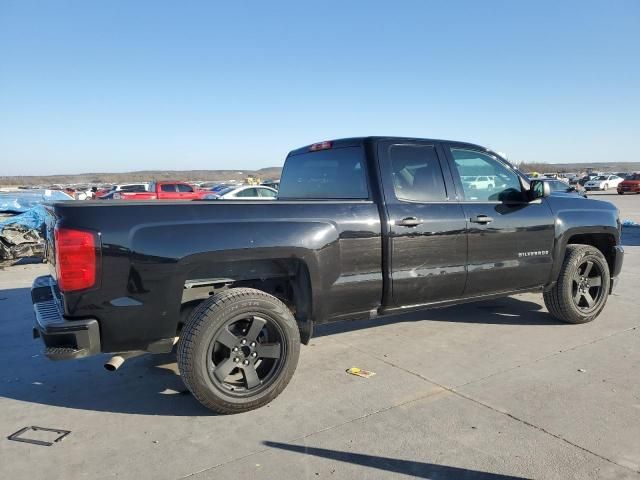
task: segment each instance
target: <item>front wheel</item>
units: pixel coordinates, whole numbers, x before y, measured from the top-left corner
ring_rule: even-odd
[[[280,300],[264,292],[248,288],[234,288],[215,295],[198,306],[183,327],[178,349],[178,364],[181,376],[185,384],[199,402],[213,411],[224,414],[238,413],[261,407],[276,398],[284,389],[292,377],[297,365],[300,347],[299,330],[292,313]]]
[[[544,293],[544,302],[550,314],[556,318],[565,322],[577,324],[590,322],[598,316],[606,304],[610,285],[609,267],[606,260],[600,250],[590,245],[576,245],[567,245],[564,261],[556,285],[550,290]]]
[[[608,190],[608,186],[609,185],[605,184],[602,186],[602,190],[604,191]]]

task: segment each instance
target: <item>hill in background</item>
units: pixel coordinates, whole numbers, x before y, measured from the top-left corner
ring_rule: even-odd
[[[117,173],[89,173],[69,175],[31,176],[0,176],[0,185],[6,186],[37,185],[43,186],[52,185],[91,184],[109,184],[161,180],[180,180],[189,182],[204,181],[243,181],[246,177],[251,176],[266,180],[280,179],[282,167],[269,167],[257,170],[151,170]],[[598,162],[596,163],[565,163],[561,164],[537,163],[519,163],[518,168],[524,172],[569,172],[582,173],[589,169],[594,171],[617,172],[635,172],[640,171],[640,162]]]
[[[126,183],[143,181],[164,180],[180,180],[189,182],[204,181],[242,181],[249,176],[257,177],[263,180],[278,179],[281,173],[281,167],[269,167],[257,170],[174,170],[170,171],[162,170],[152,170],[118,173],[89,173],[69,175],[31,176],[0,176],[0,185],[12,186],[29,185],[104,184]]]
[[[614,172],[626,172],[628,173],[640,171],[640,162],[605,162],[583,163],[557,163],[553,164],[545,163],[528,163],[525,162],[517,164],[518,168],[523,172],[533,172],[546,173],[556,172],[560,173],[565,172],[582,173],[589,169],[593,171]]]

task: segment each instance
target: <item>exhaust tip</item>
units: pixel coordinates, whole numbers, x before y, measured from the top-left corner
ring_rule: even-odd
[[[112,372],[117,370],[124,363],[125,359],[123,356],[117,355],[112,357],[109,361],[104,364],[104,368],[108,371]]]

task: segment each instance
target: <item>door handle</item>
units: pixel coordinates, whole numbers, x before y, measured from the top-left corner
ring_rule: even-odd
[[[477,215],[470,218],[470,222],[481,224],[487,224],[493,221],[493,218],[486,215]]]
[[[397,222],[396,224],[400,226],[413,227],[420,225],[423,222],[414,217],[407,217]]]

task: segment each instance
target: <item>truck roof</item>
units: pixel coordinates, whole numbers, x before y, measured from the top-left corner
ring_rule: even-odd
[[[410,137],[386,136],[368,136],[364,137],[353,137],[337,139],[325,140],[332,143],[332,148],[337,148],[362,145],[365,143],[384,141],[397,141],[404,142],[415,141],[442,142],[451,143],[459,146],[463,146],[490,151],[490,150],[482,146],[473,143],[450,140]],[[288,155],[294,155],[309,152],[313,143],[290,151]]]

